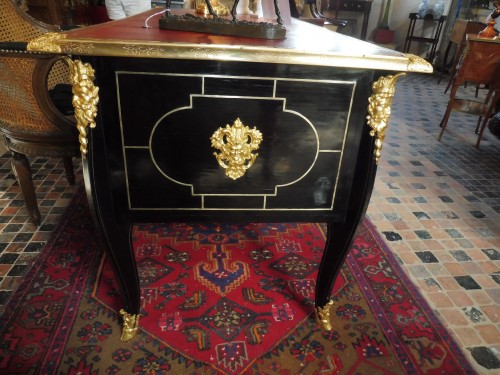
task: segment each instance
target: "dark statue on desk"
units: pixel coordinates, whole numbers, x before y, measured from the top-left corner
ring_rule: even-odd
[[[217,34],[250,37],[269,39],[284,39],[286,34],[286,29],[283,25],[278,4],[278,0],[273,0],[277,23],[248,21],[246,20],[238,20],[236,14],[236,10],[240,0],[235,0],[230,12],[231,19],[220,17],[228,14],[227,8],[216,0],[204,0],[204,4],[197,8],[197,12],[207,15],[203,17],[198,17],[192,14],[174,15],[170,12],[170,6],[171,0],[166,0],[166,11],[164,17],[160,18],[159,23],[159,27],[163,29],[202,32],[209,32]]]

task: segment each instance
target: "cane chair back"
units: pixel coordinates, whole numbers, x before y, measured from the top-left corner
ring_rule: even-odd
[[[69,80],[69,69],[61,56],[26,52],[27,42],[45,33],[59,31],[58,27],[45,24],[31,17],[22,10],[11,0],[0,0],[0,131],[4,136],[5,143],[12,155],[12,165],[22,191],[29,214],[34,224],[39,224],[41,217],[38,208],[28,160],[26,156],[37,156],[62,157],[65,164],[68,179],[72,184],[74,180],[71,158],[79,155],[76,128],[74,118],[63,113],[58,108],[58,103],[53,101],[49,90],[54,88],[59,84],[67,84]],[[71,92],[67,100],[71,103]]]
[[[28,54],[13,54],[1,58],[0,65],[0,83],[2,102],[0,109],[0,119],[7,126],[15,126],[19,130],[16,124],[22,123],[25,127],[28,134],[46,133],[46,127],[54,127],[40,114],[40,109],[32,92],[33,75],[38,59],[34,58],[27,58]],[[48,32],[56,32],[61,30],[56,26],[45,24],[33,18],[14,4],[12,0],[0,0],[0,42],[27,42]],[[56,61],[46,73],[46,77],[43,77],[49,90],[54,88],[57,83],[69,83],[69,72],[68,67],[63,61]],[[56,134],[58,129],[54,129],[51,133]],[[24,109],[19,110],[20,106]]]
[[[47,32],[53,31],[57,31],[57,26],[48,25],[34,19],[16,5],[10,0],[0,0],[0,23],[2,27],[0,30],[0,39],[3,41],[28,41]]]

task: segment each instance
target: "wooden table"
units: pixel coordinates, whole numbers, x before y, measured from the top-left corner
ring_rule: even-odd
[[[323,9],[328,10],[333,10],[335,13],[335,17],[338,18],[339,16],[339,12],[345,11],[363,13],[363,19],[361,33],[359,39],[366,40],[367,31],[370,13],[373,0],[323,0]]]
[[[124,339],[130,339],[135,331],[140,305],[140,288],[131,242],[131,226],[138,222],[195,221],[242,222],[326,222],[328,229],[326,248],[319,268],[315,300],[318,314],[327,329],[329,324],[329,297],[333,283],[366,210],[374,182],[376,167],[386,130],[398,72],[432,72],[432,67],[421,58],[392,51],[294,19],[283,41],[162,30],[158,28],[158,17],[150,19],[151,28],[143,28],[146,17],[153,14],[154,10],[127,19],[43,37],[30,43],[31,50],[72,55],[74,102],[80,133],[86,189],[96,222],[102,232],[107,251],[121,285],[124,301]]]
[[[449,101],[444,115],[440,124],[441,130],[437,140],[441,140],[449,119],[451,111],[458,111],[478,116],[478,121],[476,127],[476,133],[479,133],[476,144],[476,148],[479,148],[480,142],[485,128],[497,104],[500,100],[500,39],[496,38],[482,38],[477,36],[477,34],[467,34],[465,44],[457,65],[457,69],[451,82],[452,82]],[[457,96],[459,88],[466,83],[476,84],[476,87],[483,86],[488,91],[484,99]]]

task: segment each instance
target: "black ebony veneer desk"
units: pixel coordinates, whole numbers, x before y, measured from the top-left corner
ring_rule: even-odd
[[[385,49],[296,20],[289,26],[285,40],[269,40],[161,30],[153,17],[150,30],[141,26],[153,11],[130,18],[63,33],[48,34],[31,42],[29,49],[37,52],[66,54],[72,71],[75,113],[79,129],[85,181],[89,201],[123,292],[124,339],[132,338],[137,327],[140,302],[139,282],[131,244],[132,223],[176,221],[326,222],[328,229],[327,243],[318,274],[315,301],[319,317],[325,327],[329,326],[329,297],[334,280],[366,210],[374,182],[376,167],[388,123],[398,72],[432,72],[431,66],[421,58]]]

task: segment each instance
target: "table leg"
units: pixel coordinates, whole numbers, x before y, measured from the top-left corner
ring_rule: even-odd
[[[366,40],[367,30],[370,12],[371,10],[371,2],[367,2],[369,3],[365,3],[364,7],[363,18],[362,28],[360,38],[362,40]]]
[[[124,342],[134,337],[138,330],[140,306],[140,285],[131,238],[132,224],[124,217],[116,217],[113,205],[113,199],[109,173],[107,171],[107,167],[101,156],[98,162],[94,160],[94,155],[105,155],[105,149],[101,129],[96,128],[91,132],[90,141],[90,151],[88,157],[83,160],[83,171],[88,200],[95,223],[100,230],[102,241],[119,283],[124,304],[124,308],[120,310],[124,325],[121,338]]]
[[[333,329],[330,318],[330,309],[334,303],[330,300],[331,292],[335,281],[356,234],[356,232],[364,217],[371,194],[376,173],[376,165],[374,158],[366,157],[366,151],[363,151],[363,155],[359,155],[358,159],[360,165],[356,169],[353,184],[356,188],[351,193],[349,200],[348,210],[345,221],[339,224],[328,222],[327,227],[326,240],[324,254],[320,263],[316,284],[315,304],[316,308],[317,319],[322,328],[326,330]],[[362,143],[371,142],[371,147],[361,146],[359,150],[370,150],[373,154],[374,146],[374,140],[369,134],[368,126],[362,139]]]

